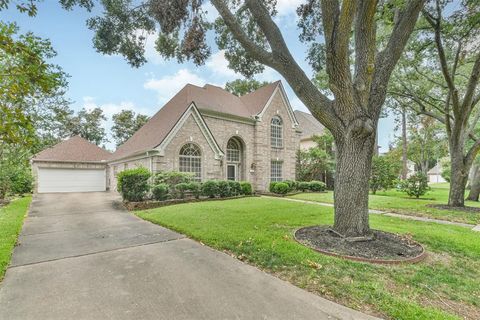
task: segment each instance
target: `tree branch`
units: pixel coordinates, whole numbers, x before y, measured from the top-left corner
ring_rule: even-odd
[[[388,81],[395,66],[398,61],[409,38],[414,28],[420,12],[426,0],[410,0],[395,25],[386,47],[377,56],[375,60],[375,70],[372,83],[371,95],[369,101],[370,107],[374,113],[379,114],[384,101],[387,89]]]
[[[326,69],[329,76],[329,82],[331,90],[337,98],[341,96],[346,100],[343,105],[353,106],[353,97],[347,93],[352,93],[352,84],[349,59],[349,47],[351,27],[353,23],[356,1],[354,0],[343,0],[341,9],[337,0],[321,0],[322,19],[324,28],[326,55]]]
[[[377,4],[377,0],[372,1],[362,2],[357,6],[356,22],[355,25],[355,66],[354,87],[361,106],[365,106],[368,102],[368,96],[373,76],[375,57],[375,44],[376,36],[375,11]]]
[[[225,2],[221,0],[211,0],[212,4],[213,4],[232,33],[237,41],[256,59],[260,62],[264,64],[270,65],[274,63],[272,53],[267,51],[256,44],[252,41],[244,31],[241,25],[237,21],[235,16],[233,15]]]
[[[463,108],[464,109],[466,113],[471,114],[470,113],[473,109],[474,105],[472,103],[474,100],[474,94],[478,84],[480,76],[480,51],[477,55],[468,83],[466,92],[464,96],[462,109]]]
[[[294,59],[289,50],[278,27],[274,22],[265,6],[259,1],[251,1],[247,0],[246,5],[260,28],[265,35],[273,51],[272,53],[265,51],[254,44],[247,36],[226,4],[224,0],[211,0],[211,1],[230,30],[235,38],[244,48],[248,52],[261,63],[271,67],[283,75],[301,101],[305,104],[316,118],[331,131],[337,131],[339,122],[333,110],[332,103],[325,95],[321,93],[318,89],[306,75]]]

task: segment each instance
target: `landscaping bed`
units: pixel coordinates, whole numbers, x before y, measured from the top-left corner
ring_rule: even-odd
[[[237,196],[221,198],[201,198],[171,199],[161,201],[151,200],[137,202],[133,202],[125,201],[124,206],[130,211],[144,210],[156,208],[173,205],[186,203],[190,203],[210,201],[216,201],[237,199],[242,198],[249,197],[253,197],[256,195],[243,195],[241,196]]]
[[[377,263],[392,264],[404,262],[417,262],[422,260],[425,256],[425,252],[422,246],[407,236],[403,236],[377,230],[372,230],[372,236],[370,240],[357,241],[343,238],[332,230],[330,226],[312,226],[298,229],[295,233],[295,238],[301,243],[311,248],[324,254],[359,261]]]

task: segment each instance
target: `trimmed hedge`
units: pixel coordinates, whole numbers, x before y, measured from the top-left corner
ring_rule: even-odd
[[[209,197],[210,198],[214,198],[219,192],[219,190],[218,181],[214,180],[211,180],[204,182],[201,187],[201,193],[205,196]]]
[[[241,194],[248,195],[254,194],[253,193],[253,189],[251,183],[246,181],[242,181],[241,183],[240,181],[241,193]]]
[[[188,173],[174,172],[162,172],[154,175],[152,184],[148,183],[152,174],[145,168],[142,167],[123,171],[118,174],[118,189],[124,200],[131,202],[141,202],[147,198],[159,201],[164,201],[168,199],[184,199],[192,196],[199,200],[201,195],[211,198],[219,197],[220,198],[226,198],[236,196],[253,194],[253,189],[251,183],[245,181],[241,182],[235,181],[213,180],[209,180],[203,183],[192,181],[192,175]],[[150,190],[150,195],[148,196]]]
[[[160,201],[166,200],[168,196],[168,193],[169,189],[167,184],[163,183],[158,183],[160,184],[153,185],[151,189],[152,193],[154,199]]]
[[[310,191],[316,192],[320,192],[325,191],[326,187],[326,184],[320,181],[313,181],[309,182],[309,187]]]
[[[290,191],[290,188],[288,184],[284,182],[279,182],[274,185],[274,193],[285,195],[286,194]]]
[[[129,201],[141,201],[144,199],[150,188],[149,181],[148,181],[151,176],[151,174],[149,170],[143,167],[139,167],[137,168],[129,169],[121,171],[117,176],[117,189],[121,194],[123,199]]]

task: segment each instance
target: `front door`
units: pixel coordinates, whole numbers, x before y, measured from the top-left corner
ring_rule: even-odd
[[[227,167],[227,180],[237,181],[237,165],[235,164],[228,164]]]

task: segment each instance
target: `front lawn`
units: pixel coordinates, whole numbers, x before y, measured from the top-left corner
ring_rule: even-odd
[[[23,221],[31,201],[31,196],[25,197],[14,200],[11,203],[4,207],[0,207],[0,281],[2,280],[9,263],[13,249],[22,226]]]
[[[427,260],[421,263],[395,266],[375,265],[344,260],[322,255],[296,242],[293,238],[293,233],[298,227],[320,224],[331,224],[333,220],[333,209],[316,205],[285,201],[280,199],[254,198],[234,200],[185,204],[136,212],[142,218],[178,231],[219,250],[225,250],[238,258],[319,295],[359,310],[379,316],[394,319],[455,319],[459,318],[480,319],[480,234],[461,227],[409,221],[383,216],[370,216],[372,228],[399,233],[410,233],[414,239],[424,244],[429,254]]]
[[[374,209],[391,212],[432,218],[465,223],[480,224],[480,212],[468,212],[457,210],[445,210],[428,207],[429,204],[448,204],[449,185],[444,183],[442,184],[433,184],[430,191],[419,199],[409,197],[404,193],[394,190],[389,190],[384,192],[380,191],[375,195],[369,195],[369,208]],[[330,191],[326,193],[302,193],[291,196],[291,198],[312,201],[328,203],[333,203],[333,192]],[[480,207],[480,203],[473,201],[466,201],[464,205],[474,207]]]

